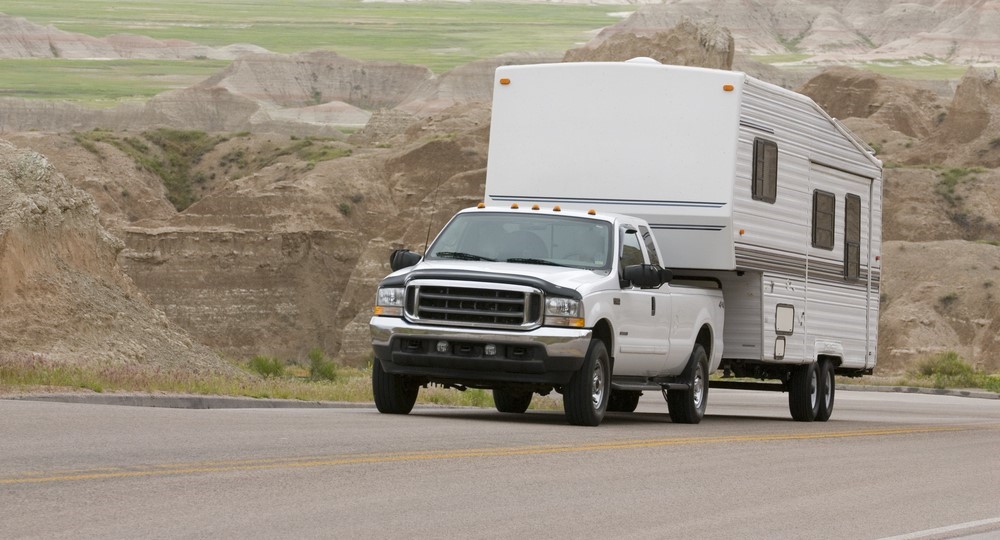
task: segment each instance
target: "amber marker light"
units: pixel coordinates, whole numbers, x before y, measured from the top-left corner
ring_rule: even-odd
[[[557,205],[553,207],[553,211],[555,212],[559,212],[561,211],[561,207]]]
[[[517,203],[513,203],[510,208],[513,209],[519,209],[519,205]]]
[[[739,231],[739,235],[742,236],[745,234],[745,229],[740,229]]]
[[[722,88],[723,88],[724,91],[729,92],[733,91],[734,89],[734,85],[732,84],[724,84]]]
[[[478,209],[482,209],[486,207],[487,206],[483,203],[485,202],[479,202],[477,206]]]
[[[510,83],[510,79],[508,78],[501,78],[499,81],[501,85],[509,85]]]
[[[538,204],[533,204],[531,208],[531,209],[535,211],[540,210],[540,208]]]
[[[587,211],[588,215],[592,215],[592,216],[596,215],[596,211],[593,209],[591,209]]]

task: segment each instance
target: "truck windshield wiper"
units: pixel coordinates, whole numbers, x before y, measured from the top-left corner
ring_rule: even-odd
[[[511,263],[519,263],[532,264],[565,267],[566,265],[561,264],[551,261],[543,259],[533,258],[510,258],[505,261]]]
[[[477,255],[463,252],[440,252],[434,255],[443,258],[448,258],[473,261],[488,261],[495,262],[495,259],[493,259]]]

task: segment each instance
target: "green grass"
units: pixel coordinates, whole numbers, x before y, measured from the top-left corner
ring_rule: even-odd
[[[0,59],[0,97],[15,97],[74,101],[96,108],[114,106],[121,101],[136,100],[145,100],[163,91],[190,86],[208,77],[228,65],[228,61],[204,60],[176,61],[164,60],[107,60],[27,59]]]
[[[182,39],[213,46],[250,42],[276,52],[288,53],[312,49],[328,49],[352,57],[369,60],[386,60],[426,65],[440,72],[475,59],[516,51],[547,51],[560,53],[589,38],[587,32],[620,21],[607,14],[622,11],[621,6],[576,5],[479,1],[467,3],[440,1],[412,3],[362,2],[358,0],[218,0],[211,2],[197,0],[162,2],[151,0],[118,1],[114,0],[51,1],[11,0],[4,2],[3,13],[24,17],[37,24],[52,24],[63,30],[101,37],[116,33],[134,33],[161,39]]]
[[[211,395],[315,401],[372,402],[371,370],[335,366],[336,375],[332,380],[323,376],[313,377],[305,370],[299,369],[292,363],[262,356],[258,357],[282,365],[281,374],[263,376],[253,372],[250,366],[254,360],[236,365],[243,370],[229,375],[213,374],[195,374],[189,371],[170,371],[127,365],[73,365],[52,361],[38,355],[19,357],[3,357],[0,361],[0,394],[36,391],[53,392],[83,390],[98,392],[137,392]],[[417,403],[493,408],[492,394],[487,391],[471,389],[464,392],[437,387],[421,388]],[[531,408],[556,410],[561,409],[561,401],[549,396],[535,396]],[[310,352],[310,372],[315,358],[321,364],[328,361],[321,353]]]

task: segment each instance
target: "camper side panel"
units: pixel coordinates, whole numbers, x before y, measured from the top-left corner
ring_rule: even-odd
[[[788,363],[811,362],[824,353],[844,359],[844,367],[865,368],[874,342],[870,313],[872,293],[868,283],[874,236],[872,226],[876,216],[871,207],[880,167],[807,97],[748,78],[742,103],[734,189],[733,228],[737,270],[761,272],[761,303],[762,361]],[[852,245],[852,257],[860,257],[860,276],[846,275],[845,210],[847,194],[853,195],[852,208],[860,207],[860,245]],[[817,191],[822,192],[822,228],[818,248],[813,225],[817,216],[814,201]],[[761,149],[769,145],[777,151],[775,163],[763,162]],[[772,187],[762,183],[759,177],[773,166]]]

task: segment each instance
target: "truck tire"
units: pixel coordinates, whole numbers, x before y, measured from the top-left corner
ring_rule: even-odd
[[[691,386],[686,390],[668,390],[667,399],[669,415],[674,423],[697,424],[703,419],[706,408],[709,387],[708,376],[708,356],[702,345],[696,345],[691,355],[685,377]]]
[[[792,372],[789,391],[789,409],[794,420],[804,422],[813,422],[819,414],[820,400],[819,388],[820,384],[819,369],[817,363],[813,362],[806,365],[796,367]]]
[[[609,400],[607,411],[612,412],[634,412],[637,407],[638,402],[642,394],[641,391],[612,390]]]
[[[564,409],[569,424],[585,426],[598,426],[602,421],[606,411],[610,395],[610,382],[611,378],[610,359],[604,343],[596,339],[591,341],[585,361],[580,370],[574,373],[569,383],[564,388],[563,395]]]
[[[834,408],[835,392],[835,376],[834,372],[835,368],[833,362],[827,359],[822,359],[819,364],[819,393],[818,397],[819,405],[816,420],[826,422],[831,416]]]
[[[419,385],[409,381],[403,376],[387,373],[383,369],[379,359],[375,358],[373,363],[372,376],[372,385],[376,407],[380,413],[389,414],[407,414],[412,410],[419,391]]]
[[[505,413],[523,414],[528,408],[533,396],[533,392],[517,392],[504,389],[498,389],[494,388],[492,392],[497,412]]]

